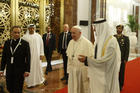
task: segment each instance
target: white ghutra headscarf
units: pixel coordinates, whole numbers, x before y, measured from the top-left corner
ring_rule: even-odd
[[[96,30],[95,34],[96,36],[95,45],[97,45],[97,59],[100,59],[102,55],[102,50],[107,39],[111,36],[113,36],[113,34],[110,30],[110,28],[107,22],[101,22],[103,23],[98,23],[94,25]]]
[[[30,24],[27,26],[27,30],[25,34],[28,35],[29,33],[29,28],[32,28],[30,27],[34,28],[34,33],[36,33],[36,25],[32,24]]]

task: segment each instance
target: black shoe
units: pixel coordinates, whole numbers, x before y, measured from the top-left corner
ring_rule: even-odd
[[[46,79],[43,83],[45,86],[49,84],[48,83]]]
[[[49,69],[48,72],[51,72],[52,70],[53,69]]]
[[[48,75],[48,71],[46,71],[45,74]]]
[[[120,87],[120,91],[122,91],[122,87]]]
[[[66,80],[66,77],[62,77],[64,78],[61,78],[61,81]]]
[[[47,68],[46,71],[51,72],[52,70],[52,68]]]

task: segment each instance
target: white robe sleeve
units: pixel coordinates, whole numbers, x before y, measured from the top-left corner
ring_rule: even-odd
[[[113,40],[115,39],[111,40],[108,44],[108,46],[107,46],[105,51],[106,51],[104,56],[102,58],[98,59],[94,59],[94,57],[92,57],[87,59],[89,62],[94,61],[91,63],[95,62],[98,63],[102,63],[107,62],[113,58],[114,56],[118,56],[118,57],[120,61],[120,55],[121,55],[119,46],[116,40],[117,39]]]
[[[43,41],[40,35],[40,55],[44,56],[44,48]]]
[[[71,60],[68,58],[67,70],[67,73],[70,73],[70,70],[72,65],[71,64]]]
[[[88,67],[89,67],[88,71],[89,71],[88,75],[90,79],[90,81],[91,93],[117,93],[121,92],[119,90],[119,86],[118,77],[120,65],[120,50],[117,42],[114,38],[109,44],[108,42],[108,46],[107,46],[105,51],[106,51],[104,56],[99,59],[95,59],[90,57],[89,56],[87,60],[88,62]],[[100,86],[100,90],[98,89]],[[95,85],[97,86],[94,86]]]
[[[106,62],[108,62],[111,58],[112,60],[112,58],[115,54],[115,52],[113,50],[115,49],[111,48],[110,48],[108,53],[106,53],[106,55],[100,59],[96,59],[93,57],[91,57],[87,59],[88,61],[88,63],[94,64],[95,61],[97,65],[99,63],[100,64]]]
[[[71,56],[71,52],[72,50],[70,49],[74,48],[71,46],[73,45],[72,40],[71,40],[68,45],[67,51],[66,51],[68,58],[67,68],[67,72],[68,74],[70,70],[69,70],[71,66],[71,62],[72,62],[71,58],[70,54]]]

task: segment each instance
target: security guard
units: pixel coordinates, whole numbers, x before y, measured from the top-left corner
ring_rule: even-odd
[[[118,34],[114,35],[116,38],[119,44],[121,53],[121,63],[119,77],[120,91],[122,90],[124,83],[124,79],[125,65],[128,60],[129,54],[129,50],[130,46],[129,41],[129,37],[126,36],[122,34],[122,32],[124,28],[124,26],[122,25],[118,25],[117,27],[116,25],[117,33]]]

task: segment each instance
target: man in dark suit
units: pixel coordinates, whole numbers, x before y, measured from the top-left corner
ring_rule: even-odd
[[[47,34],[46,32],[43,36],[44,50],[45,56],[47,61],[46,74],[48,74],[48,72],[52,71],[51,60],[53,51],[55,50],[56,46],[56,37],[51,31],[51,29],[49,25],[48,27],[46,27]]]
[[[116,25],[117,33],[118,34],[114,35],[116,37],[120,47],[121,55],[121,63],[119,77],[120,90],[122,90],[124,83],[124,79],[125,65],[128,60],[129,54],[129,50],[130,46],[129,41],[129,37],[126,36],[122,34],[122,32],[124,28],[124,26],[122,25],[118,25],[117,27]]]
[[[21,28],[19,26],[15,26],[11,29],[11,33],[12,39],[6,41],[4,45],[2,56],[0,72],[0,76],[3,76],[3,72],[6,67],[6,80],[7,90],[11,93],[22,93],[23,86],[24,82],[24,77],[25,77],[29,76],[30,68],[30,50],[29,43],[20,38],[20,36]]]
[[[64,77],[60,79],[62,80],[66,80],[66,85],[68,83],[68,79],[67,68],[67,61],[68,59],[66,54],[66,50],[70,40],[72,39],[71,34],[69,31],[69,25],[68,24],[64,24],[64,32],[60,33],[59,37],[58,46],[58,53],[62,54],[63,61],[64,73]]]

